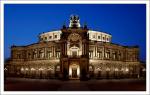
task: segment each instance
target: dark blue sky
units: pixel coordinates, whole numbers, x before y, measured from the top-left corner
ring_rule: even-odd
[[[10,47],[12,44],[19,45],[26,45],[34,43],[38,41],[38,34],[44,32],[61,29],[64,23],[69,24],[69,18],[71,14],[75,14],[79,15],[81,24],[82,25],[86,22],[89,28],[95,30],[103,31],[112,35],[112,41],[113,43],[117,43],[123,45],[139,45],[140,47],[140,58],[143,60],[147,59],[146,58],[146,5],[144,4],[117,4],[119,5],[113,4],[78,4],[64,5],[58,4],[54,5],[42,4],[17,4],[6,4],[4,10],[4,57],[7,58],[10,56]]]

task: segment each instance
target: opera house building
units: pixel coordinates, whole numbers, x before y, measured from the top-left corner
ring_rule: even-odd
[[[45,32],[39,34],[39,42],[35,43],[25,46],[14,46],[16,45],[11,46],[11,55],[10,60],[5,63],[5,69],[4,67],[5,76],[23,77],[32,78],[44,78],[51,79],[49,78],[58,79],[90,79],[94,78],[99,79],[111,79],[118,78],[116,79],[125,78],[137,78],[141,77],[141,74],[145,69],[141,64],[139,57],[139,46],[125,46],[117,44],[112,43],[112,35],[104,32],[91,30],[85,25],[81,26],[79,17],[76,15],[72,15],[70,18],[70,22],[68,26],[64,25],[60,30]]]

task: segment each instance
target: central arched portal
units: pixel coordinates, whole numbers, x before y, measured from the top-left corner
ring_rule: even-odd
[[[78,63],[74,62],[72,62],[69,66],[69,79],[79,79],[80,77],[80,67]]]

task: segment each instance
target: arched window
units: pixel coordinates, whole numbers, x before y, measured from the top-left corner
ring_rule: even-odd
[[[98,58],[102,59],[102,51],[98,51],[97,54]]]
[[[106,51],[105,55],[106,59],[109,59],[110,57],[110,51]]]
[[[60,66],[56,66],[56,71],[60,71]]]
[[[35,50],[37,49],[33,50],[33,58],[37,58],[37,50]]]
[[[39,58],[44,58],[44,51],[45,50],[41,49],[39,51]]]
[[[93,71],[93,67],[91,66],[89,66],[89,71]]]
[[[52,57],[52,52],[51,51],[47,51],[47,55],[48,59]]]
[[[93,51],[89,51],[89,58],[93,58]]]

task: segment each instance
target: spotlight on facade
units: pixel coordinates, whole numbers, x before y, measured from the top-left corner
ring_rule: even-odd
[[[124,70],[127,72],[130,70],[127,68]]]
[[[57,66],[56,71],[60,71],[60,66]],[[47,69],[50,70],[52,70],[52,68]]]
[[[45,70],[43,68],[39,68],[40,71]]]
[[[7,71],[7,68],[3,69],[6,71]]]
[[[146,71],[145,67],[143,70],[142,68],[142,71]]]
[[[53,68],[51,67],[46,70],[53,70]],[[58,68],[57,66],[57,71],[59,69],[60,70],[59,66]]]
[[[89,66],[89,71],[93,71],[93,70],[92,66]]]
[[[110,71],[110,68],[107,68],[106,71]]]
[[[27,68],[24,70],[28,71],[30,69]]]
[[[21,71],[24,71],[24,68],[21,68]]]
[[[115,68],[115,71],[118,71],[118,68]]]
[[[124,68],[122,68],[121,71],[124,71]]]
[[[97,68],[98,71],[102,71],[101,68]]]
[[[31,71],[34,71],[35,69],[36,68],[31,68]]]

